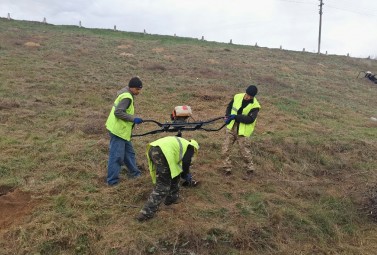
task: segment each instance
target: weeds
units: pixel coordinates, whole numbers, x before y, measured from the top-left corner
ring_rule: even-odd
[[[369,121],[376,114],[374,108],[377,89],[370,84],[353,78],[359,70],[377,68],[377,62],[341,57],[199,41],[194,39],[54,25],[0,19],[0,58],[2,63],[0,81],[0,185],[4,190],[0,196],[1,254],[244,254],[374,254],[377,235],[374,226],[377,155],[376,126]],[[152,191],[148,169],[139,180],[129,180],[122,170],[120,186],[107,188],[105,182],[108,147],[108,136],[104,124],[117,91],[127,85],[127,79],[138,74],[145,85],[141,93],[135,100],[137,116],[162,122],[168,120],[175,105],[191,105],[196,121],[222,116],[233,94],[243,92],[248,85],[255,84],[259,87],[258,99],[262,105],[255,132],[249,144],[257,170],[253,179],[244,181],[241,158],[236,149],[231,152],[235,159],[233,175],[225,177],[219,170],[222,161],[221,150],[225,132],[184,132],[183,137],[198,140],[201,148],[192,168],[195,178],[201,182],[196,189],[181,189],[182,202],[170,207],[161,205],[157,216],[146,224],[133,220]],[[132,138],[139,163],[146,166],[145,149],[147,144],[162,136]],[[152,129],[144,122],[135,132]],[[31,192],[29,199],[22,199],[22,190]]]

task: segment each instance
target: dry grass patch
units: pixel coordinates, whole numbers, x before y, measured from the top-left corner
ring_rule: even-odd
[[[7,63],[1,66],[0,133],[0,187],[14,187],[13,191],[3,195],[18,194],[25,207],[20,204],[12,214],[23,213],[17,220],[1,230],[0,245],[4,254],[199,254],[374,254],[376,249],[375,219],[367,216],[375,214],[375,187],[377,182],[376,127],[368,118],[375,115],[373,108],[377,94],[376,87],[366,81],[355,79],[357,71],[377,69],[377,62],[351,58],[215,43],[179,38],[71,27],[46,25],[0,19],[0,37],[5,46],[0,51]],[[248,85],[256,84],[259,90],[258,99],[262,106],[255,131],[249,143],[256,169],[254,179],[245,180],[242,160],[236,145],[232,152],[234,173],[225,177],[219,169],[222,163],[221,149],[226,129],[217,132],[183,131],[183,137],[197,139],[201,148],[191,170],[200,184],[196,189],[181,189],[182,203],[168,207],[163,205],[153,220],[141,224],[134,219],[147,199],[153,188],[148,172],[145,152],[147,144],[161,137],[177,133],[164,133],[132,138],[138,165],[144,165],[143,177],[131,181],[122,168],[120,185],[108,188],[106,181],[109,137],[105,128],[105,122],[118,90],[127,85],[129,78],[139,74],[146,86],[135,100],[137,116],[162,122],[168,121],[175,106],[190,105],[193,111],[192,121],[224,116],[227,105],[235,93],[244,92]],[[135,126],[134,133],[141,133],[159,128],[149,123]],[[43,44],[32,50],[24,45],[25,41]],[[34,203],[37,197],[43,199],[43,203]],[[214,126],[225,124],[221,118]]]
[[[167,69],[164,65],[157,63],[149,63],[144,65],[144,68],[149,71],[158,71],[163,72],[167,70]]]
[[[215,64],[220,64],[220,62],[214,59],[209,59],[206,61],[210,64],[217,65]]]
[[[123,52],[119,54],[120,56],[125,57],[134,57],[134,54],[130,53]]]
[[[39,43],[31,42],[26,42],[24,45],[27,47],[33,48],[37,48],[41,46]]]
[[[166,60],[170,61],[171,62],[175,62],[176,58],[176,56],[172,55],[165,55],[162,57]]]
[[[117,46],[118,49],[128,49],[134,47],[130,44],[125,44]]]
[[[156,48],[154,48],[153,47],[152,52],[159,53],[163,52],[166,50],[164,48],[160,47]]]
[[[5,98],[1,98],[0,101],[0,110],[8,110],[16,108],[19,108],[20,106],[20,104],[16,101]]]

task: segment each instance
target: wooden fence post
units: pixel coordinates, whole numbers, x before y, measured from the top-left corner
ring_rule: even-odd
[[[81,29],[82,26],[81,19],[79,22],[79,26]]]
[[[143,34],[144,32],[144,36],[146,34],[146,30],[144,28]]]
[[[202,36],[201,40],[204,41],[204,36]]]
[[[46,19],[44,16],[43,23],[46,24],[46,22],[47,24]]]
[[[255,47],[258,47],[257,41],[255,44]]]
[[[10,13],[8,13],[7,19],[10,20],[11,20]]]
[[[232,44],[232,39],[230,39],[230,44]]]
[[[114,27],[114,31],[117,31],[116,26],[115,24]]]
[[[305,52],[305,48],[303,48],[303,52]]]

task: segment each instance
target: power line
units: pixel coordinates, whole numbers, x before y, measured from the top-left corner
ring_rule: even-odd
[[[336,9],[353,13],[363,15],[373,16],[377,16],[377,13],[376,14],[368,12],[362,11],[360,11],[353,9],[352,10],[341,7],[338,7],[326,4],[326,7],[333,8],[331,9]],[[304,4],[308,4],[313,5],[313,2],[300,1],[292,0],[276,0],[276,1],[292,3]],[[348,3],[347,3],[347,0],[343,0],[342,5],[345,1],[346,2],[345,4],[354,4],[356,3],[353,1],[348,1]],[[376,10],[368,8],[368,10],[375,12]],[[330,1],[334,1],[332,0],[327,0]]]
[[[357,14],[364,15],[373,16],[377,17],[377,14],[373,14],[365,12],[361,12],[353,10],[346,9],[333,6],[329,5],[325,5],[328,7],[334,9],[345,11]]]
[[[286,2],[295,3],[308,4],[312,5],[314,3],[310,2],[297,1],[293,0],[277,0],[279,1]]]
[[[358,9],[359,8],[363,6],[363,1],[359,2],[361,1],[356,2],[353,0],[342,0],[342,6],[352,7],[354,10],[354,8],[356,4]],[[368,4],[367,7],[363,7],[362,9],[367,9],[373,12],[377,12],[377,5],[371,6],[373,7],[372,9],[370,4]],[[339,0],[327,0],[331,3],[329,4],[335,4],[339,3]],[[338,8],[337,6],[336,8]]]

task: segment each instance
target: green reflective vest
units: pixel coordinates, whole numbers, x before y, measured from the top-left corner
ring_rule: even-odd
[[[190,145],[190,142],[182,138],[174,136],[168,136],[159,139],[147,145],[147,155],[149,168],[151,177],[154,184],[156,183],[156,167],[153,163],[148,154],[149,150],[152,146],[159,146],[163,153],[168,163],[170,169],[171,175],[171,179],[177,176],[183,171],[182,166],[182,159],[187,150],[188,145]]]
[[[250,137],[254,130],[254,128],[256,124],[256,118],[255,120],[252,124],[239,123],[238,131],[238,135],[248,137]],[[243,99],[245,94],[246,93],[235,94],[232,107],[231,114],[237,115],[238,110],[241,108]],[[248,104],[242,111],[242,115],[247,115],[250,111],[251,110],[255,108],[261,108],[260,104],[259,103],[255,97],[254,96],[253,102],[252,104]],[[235,120],[232,120],[227,126],[228,129],[231,130],[235,124]]]
[[[120,101],[128,97],[131,101],[130,105],[125,111],[127,114],[134,115],[134,108],[133,97],[130,92],[126,92],[121,94],[116,98],[116,99],[106,122],[106,128],[113,134],[125,140],[129,141],[131,140],[131,136],[133,124],[133,122],[123,120],[116,117],[114,113],[116,108]]]

